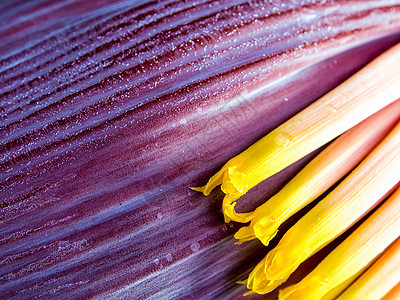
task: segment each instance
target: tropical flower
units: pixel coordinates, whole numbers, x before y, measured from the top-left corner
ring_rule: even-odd
[[[275,289],[287,280],[300,264],[338,237],[383,201],[400,181],[400,123],[387,133],[400,119],[400,96],[400,72],[394,70],[389,79],[376,77],[372,93],[365,93],[364,81],[372,80],[377,71],[382,73],[391,63],[400,62],[400,43],[382,55],[351,78],[231,160],[203,187],[195,189],[207,195],[219,184],[226,195],[223,202],[225,221],[251,222],[248,228],[243,228],[235,235],[240,243],[258,237],[266,246],[276,234],[278,227],[289,217],[314,200],[350,171],[354,169],[344,180],[284,234],[278,244],[256,267],[244,282],[253,293],[267,293]],[[386,233],[387,227],[396,228],[399,217],[392,208],[399,204],[390,198],[381,209],[372,216],[352,235],[336,249],[312,272],[298,284],[283,291],[280,298],[292,297],[299,299],[331,297],[339,295],[361,271],[400,235],[397,229],[391,230],[391,234]],[[297,159],[299,155],[306,155],[369,116],[323,151],[274,197],[252,213],[235,213],[235,201],[252,187]],[[353,235],[358,235],[360,230],[368,235],[374,229],[360,229],[373,223],[377,235],[386,241],[364,255],[362,244],[369,249],[365,240],[354,242]],[[348,251],[360,252],[356,258],[341,252],[343,247]],[[376,214],[393,221],[388,223],[375,221]],[[283,136],[291,136],[287,143],[276,142]],[[359,146],[352,144],[351,136],[358,138]],[[348,270],[344,274],[333,270],[334,266],[340,270]],[[366,133],[370,126],[379,131]],[[337,258],[341,255],[346,256],[342,263]],[[375,141],[370,140],[369,133],[376,137]],[[394,103],[381,111],[383,106]],[[358,135],[364,136],[365,140],[359,139]],[[384,216],[389,212],[395,216]],[[335,171],[343,163],[343,168]],[[357,264],[357,259],[361,261],[362,265]],[[307,123],[302,120],[312,120]],[[393,196],[396,200],[399,194]],[[320,180],[325,181],[319,185]]]
[[[399,119],[400,109],[400,101],[397,101],[393,104],[388,106],[351,129],[342,135],[333,142],[316,157],[303,169],[281,190],[253,212],[246,219],[235,218],[235,221],[244,223],[250,221],[250,225],[242,228],[235,234],[235,238],[239,240],[238,244],[250,240],[257,238],[265,245],[268,246],[270,240],[275,236],[280,225],[300,210],[317,198],[349,172],[372,150],[383,138]],[[238,217],[242,214],[236,214]]]
[[[381,299],[395,288],[400,282],[400,274],[398,271],[400,267],[400,239],[397,239],[384,253],[376,262],[354,282],[339,297],[340,300],[347,299]],[[387,219],[383,221],[386,222],[398,221],[398,219],[393,219],[389,220]],[[377,242],[375,236],[370,239],[370,241]],[[399,228],[393,228],[394,232]],[[361,248],[364,248],[365,246],[361,244]],[[381,236],[384,234],[380,233],[378,234]],[[398,206],[393,209],[398,209]],[[385,225],[381,226],[380,230]],[[354,250],[358,252],[358,249]]]
[[[224,195],[216,189],[207,198],[187,188],[203,184],[230,159],[330,91],[400,40],[400,8],[398,0],[301,1],[195,0],[134,1],[124,0],[91,1],[83,0],[2,0],[0,4],[0,220],[0,296],[9,299],[224,299],[241,298],[248,288],[235,282],[248,278],[253,268],[276,244],[282,235],[312,204],[300,211],[281,226],[277,235],[267,248],[255,239],[238,246],[233,245],[233,235],[239,228],[237,223],[225,224],[219,210]],[[226,210],[234,217],[245,211],[251,212],[279,189],[322,149],[317,149],[306,157],[259,184],[237,200],[239,192],[225,202]],[[302,264],[282,287],[300,282],[334,246],[329,244]],[[385,73],[389,79],[396,64],[389,64],[387,69],[364,82],[365,91],[383,90],[371,84]],[[275,141],[280,145],[291,144],[291,136],[279,135]],[[229,184],[224,184],[225,192],[236,193]],[[277,290],[262,297],[277,298]],[[378,131],[370,141],[376,143],[379,136]],[[341,235],[333,243],[338,244],[345,237]],[[250,187],[240,187],[242,193]]]
[[[342,243],[335,249],[311,272],[300,282],[283,290],[279,296],[283,299],[312,299],[335,298],[343,292],[349,284],[356,278],[388,247],[400,236],[400,189],[398,189],[383,205],[366,220]],[[349,288],[341,297],[343,299],[356,299]],[[381,282],[375,282],[376,286],[374,290],[380,290]],[[389,276],[388,280],[396,280],[396,277],[390,277],[391,273],[384,276]],[[392,284],[393,288],[399,281]],[[386,291],[390,292],[390,288]]]

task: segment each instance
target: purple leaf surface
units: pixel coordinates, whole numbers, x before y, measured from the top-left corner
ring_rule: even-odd
[[[0,211],[0,299],[31,299],[40,298],[63,299],[105,298],[128,299],[238,299],[246,289],[235,282],[244,279],[268,249],[257,242],[234,245],[233,235],[238,224],[224,224],[220,208],[223,194],[216,190],[207,198],[188,188],[201,185],[230,158],[333,88],[390,46],[400,41],[400,1],[183,1],[159,1],[10,0],[0,2]],[[253,189],[238,205],[241,210],[253,209],[274,193],[310,159],[312,154]]]

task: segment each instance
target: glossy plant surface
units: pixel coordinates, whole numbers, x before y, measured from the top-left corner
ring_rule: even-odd
[[[235,282],[245,279],[257,263],[269,250],[256,241],[234,246],[233,234],[239,227],[235,224],[225,224],[220,210],[223,194],[216,190],[207,198],[188,188],[202,184],[228,160],[340,83],[379,54],[400,40],[400,1],[279,1],[279,5],[271,1],[98,1],[8,0],[0,2],[0,175],[0,295],[10,299],[55,298],[64,299],[100,298],[165,299],[239,299],[246,289]],[[255,209],[293,177],[316,152],[255,187],[237,207],[239,212]],[[292,280],[303,277],[322,255],[318,254],[301,266]]]

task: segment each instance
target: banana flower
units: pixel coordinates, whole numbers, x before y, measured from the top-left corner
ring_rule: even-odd
[[[233,246],[233,235],[239,228],[237,223],[225,224],[219,211],[224,195],[215,190],[208,197],[187,188],[202,185],[230,159],[310,105],[400,41],[400,1],[206,1],[166,1],[4,0],[0,3],[0,221],[0,296],[5,299],[228,299],[241,298],[247,288],[235,282],[245,279],[267,252],[265,246],[255,241]],[[224,203],[231,215],[252,211],[287,182],[317,153],[320,149],[250,190],[251,184],[240,186],[225,184],[223,189],[233,196]],[[375,79],[387,74],[389,84],[397,65],[389,61],[383,71],[363,81],[365,91],[386,90],[384,85],[374,86]],[[276,135],[276,143],[283,146],[299,143],[289,135]],[[272,173],[283,168],[310,150],[279,162]],[[372,138],[376,143],[393,122],[385,118],[387,128]],[[312,270],[300,266],[298,270],[304,279]],[[233,169],[221,177],[242,176]],[[319,122],[307,118],[311,129]],[[329,111],[341,108],[322,106]],[[269,247],[279,239],[280,231]],[[290,277],[286,285],[296,283]],[[344,92],[353,93],[350,85]],[[361,120],[354,118],[354,126]]]

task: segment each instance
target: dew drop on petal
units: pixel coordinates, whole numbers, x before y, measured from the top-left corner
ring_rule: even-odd
[[[198,242],[194,242],[191,246],[191,250],[194,252],[198,252],[196,251],[200,250],[200,244]]]
[[[293,137],[289,134],[285,132],[280,132],[276,134],[275,138],[275,142],[278,147],[285,147],[290,144],[292,143]]]

